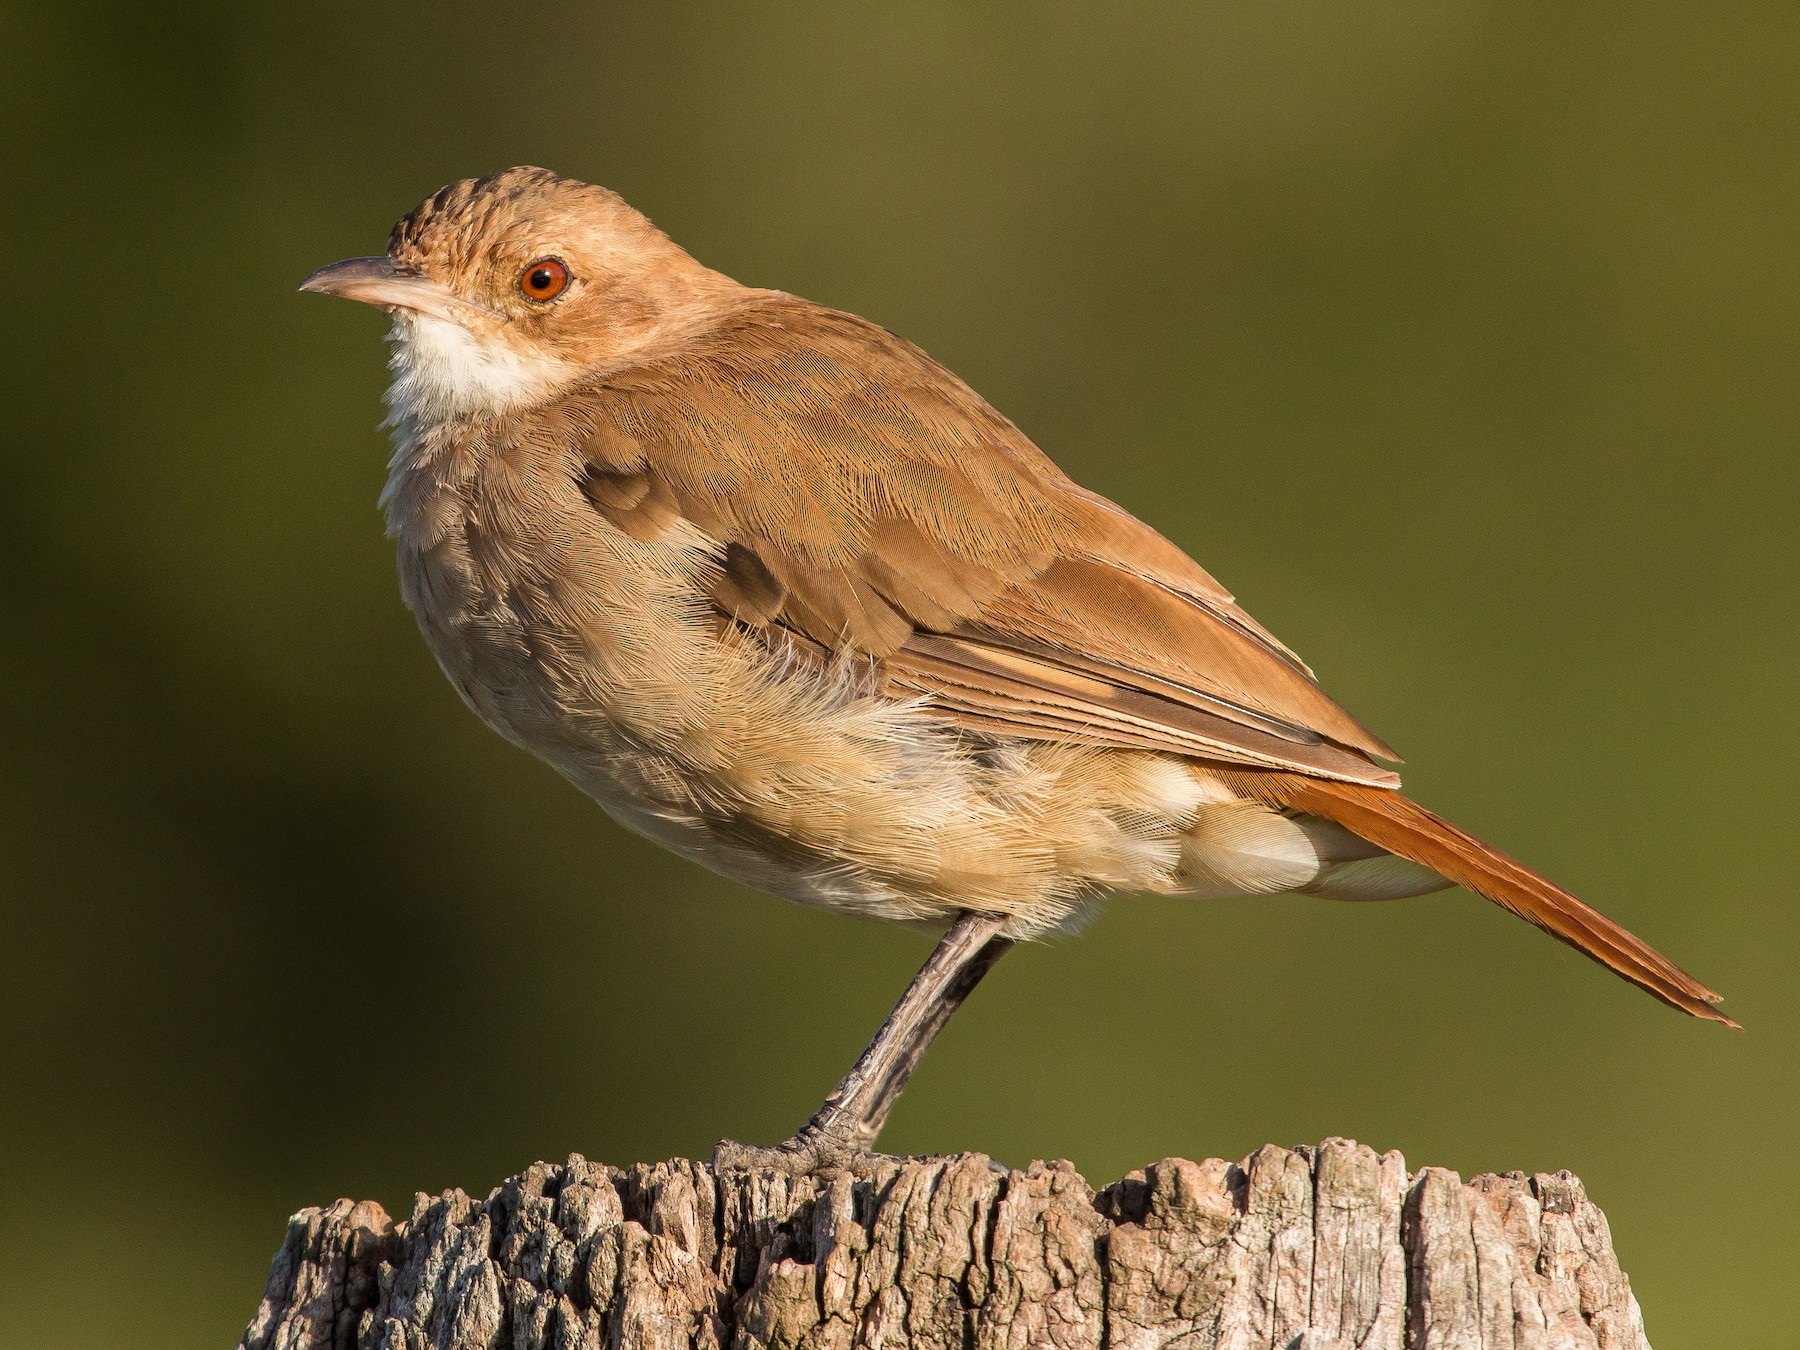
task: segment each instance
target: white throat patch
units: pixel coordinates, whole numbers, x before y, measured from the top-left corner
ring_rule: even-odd
[[[573,374],[564,361],[522,355],[503,341],[484,341],[459,324],[415,311],[396,310],[389,339],[394,349],[389,363],[394,375],[384,399],[391,407],[390,422],[404,437],[454,418],[502,413],[543,398]]]

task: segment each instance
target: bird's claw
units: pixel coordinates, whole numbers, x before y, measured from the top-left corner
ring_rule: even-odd
[[[864,1176],[884,1164],[895,1164],[904,1160],[862,1147],[849,1140],[809,1128],[804,1128],[794,1136],[774,1146],[749,1145],[728,1139],[717,1141],[712,1156],[712,1166],[716,1175],[727,1171],[772,1172],[793,1176],[832,1171],[843,1171]]]
[[[773,1173],[791,1177],[840,1172],[864,1179],[882,1171],[910,1164],[948,1162],[973,1155],[897,1155],[878,1152],[846,1139],[808,1128],[775,1146],[755,1146],[724,1138],[716,1143],[711,1160],[715,1176],[728,1172]],[[983,1157],[989,1169],[1004,1174],[1009,1168],[995,1159]]]

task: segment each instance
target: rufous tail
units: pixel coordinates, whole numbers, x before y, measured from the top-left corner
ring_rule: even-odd
[[[1665,1002],[1689,1014],[1737,1028],[1738,1024],[1712,1006],[1722,997],[1686,973],[1653,948],[1548,879],[1393,790],[1279,772],[1233,774],[1245,791],[1273,805],[1292,808],[1327,818],[1392,853],[1431,868],[1560,939]]]

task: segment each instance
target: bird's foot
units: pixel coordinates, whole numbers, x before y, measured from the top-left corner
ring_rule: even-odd
[[[864,1179],[880,1171],[908,1164],[943,1162],[973,1155],[896,1155],[878,1152],[857,1141],[832,1132],[819,1130],[810,1124],[793,1137],[775,1146],[757,1146],[726,1139],[717,1142],[711,1160],[715,1175],[729,1171],[772,1172],[792,1177],[840,1171]],[[984,1158],[989,1168],[1002,1174],[1008,1167],[992,1158]]]
[[[904,1160],[879,1153],[841,1135],[816,1129],[809,1125],[788,1140],[773,1146],[755,1146],[727,1139],[718,1141],[711,1156],[714,1173],[729,1171],[765,1172],[771,1170],[791,1177],[820,1172],[839,1171],[865,1176],[885,1164],[896,1164]]]

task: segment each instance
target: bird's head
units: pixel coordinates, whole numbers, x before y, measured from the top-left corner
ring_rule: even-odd
[[[696,261],[615,193],[534,167],[518,167],[444,186],[393,226],[385,255],[341,261],[311,274],[299,289],[357,300],[384,308],[392,315],[395,378],[388,395],[397,421],[414,426],[511,410],[547,398],[569,384],[634,362],[662,342],[701,327],[744,288]]]

